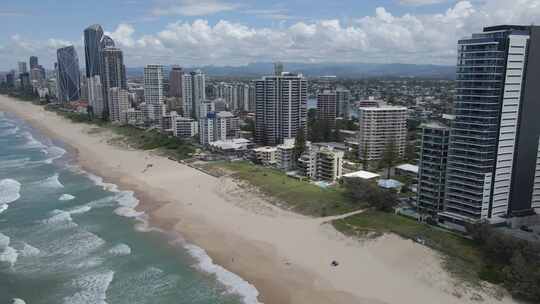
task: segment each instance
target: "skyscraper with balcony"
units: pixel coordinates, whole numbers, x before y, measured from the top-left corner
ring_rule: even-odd
[[[318,94],[317,99],[317,111],[318,119],[327,123],[327,126],[334,128],[336,123],[337,111],[337,95],[335,91],[328,90],[324,90]]]
[[[144,68],[144,97],[147,110],[147,117],[145,117],[147,123],[151,126],[162,126],[160,121],[163,114],[164,99],[163,86],[163,65],[150,64]]]
[[[450,129],[447,125],[440,122],[434,121],[420,125],[418,138],[419,152],[418,166],[419,168],[418,176],[417,199],[417,206],[421,214],[435,216],[444,210],[445,182],[448,149]]]
[[[507,216],[518,216],[530,214],[534,208],[540,208],[540,185],[539,146],[540,126],[538,122],[540,85],[540,26],[523,26],[503,25],[484,28],[483,32],[475,34],[458,42],[458,53],[456,91],[454,106],[455,119],[451,127],[447,168],[444,210],[440,215],[446,222],[458,224],[487,220],[495,222]]]
[[[306,133],[307,121],[307,80],[300,74],[296,74],[285,72],[278,73],[277,70],[274,76],[266,76],[255,82],[256,116],[255,139],[258,144],[265,145],[277,145],[283,143],[284,139],[296,137],[298,131],[302,130]],[[277,65],[278,70],[282,67]]]
[[[79,62],[76,50],[73,46],[67,46],[57,50],[57,75],[58,77],[57,82],[58,90],[57,94],[60,103],[65,103],[78,100],[80,97],[80,77]]]
[[[123,60],[123,52],[118,48],[109,46],[104,48],[102,52],[104,65],[103,66],[103,84],[108,91],[112,88],[116,88],[127,89],[126,69]]]

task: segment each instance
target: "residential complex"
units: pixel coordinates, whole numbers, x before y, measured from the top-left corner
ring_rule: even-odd
[[[538,167],[538,158],[540,127],[537,116],[540,111],[538,77],[540,62],[540,26],[507,26],[486,27],[482,33],[477,33],[458,42],[457,89],[454,105],[455,118],[451,127],[447,169],[444,211],[440,215],[446,222],[458,224],[487,220],[494,222],[500,221],[505,217],[531,214],[534,208],[539,208],[537,190],[540,186],[540,171]]]
[[[256,92],[256,110],[255,133],[255,139],[258,144],[265,145],[275,145],[283,143],[283,140],[289,138],[295,138],[298,131],[307,132],[307,80],[300,74],[296,74],[284,72],[278,75],[267,76],[255,82]]]
[[[364,107],[358,108],[359,131],[358,136],[359,158],[371,161],[381,159],[385,150],[389,144],[393,144],[396,154],[400,157],[404,155],[406,144],[408,111],[406,107],[378,105],[376,106]]]
[[[418,163],[419,169],[418,173],[417,204],[420,214],[438,215],[437,213],[443,211],[444,203],[445,184],[447,159],[450,129],[446,124],[436,121],[422,124],[419,128],[419,139],[418,137],[419,155]]]
[[[337,99],[337,92],[329,90],[324,90],[318,94],[317,99],[317,110],[318,120],[326,122],[329,127],[335,127],[338,106]]]

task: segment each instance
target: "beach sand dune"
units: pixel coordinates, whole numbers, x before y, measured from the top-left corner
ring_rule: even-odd
[[[485,292],[466,287],[446,273],[441,266],[441,257],[431,249],[393,235],[385,235],[374,240],[360,241],[344,236],[325,222],[329,220],[306,217],[280,209],[268,203],[248,187],[238,185],[229,177],[216,178],[184,165],[148,152],[133,150],[109,143],[114,136],[108,131],[88,132],[93,128],[83,124],[74,124],[59,116],[44,111],[41,107],[0,96],[0,110],[13,112],[53,137],[62,140],[78,152],[78,160],[85,169],[125,188],[134,190],[141,201],[140,209],[150,213],[150,223],[167,231],[175,231],[188,241],[205,249],[215,262],[236,273],[255,285],[261,293],[260,302],[285,304],[289,303],[390,304],[445,304],[478,303],[479,294],[485,303],[514,303],[510,298],[496,299]],[[332,260],[340,261],[338,267],[330,266]]]

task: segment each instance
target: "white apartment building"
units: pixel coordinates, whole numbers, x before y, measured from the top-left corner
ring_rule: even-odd
[[[103,88],[100,77],[101,76],[97,75],[92,77],[88,78],[87,82],[88,90],[88,96],[89,104],[92,108],[93,113],[96,117],[100,118],[104,118],[104,113],[106,109],[105,105],[105,101],[103,99]]]
[[[323,146],[311,146],[300,158],[298,161],[299,174],[304,176],[310,179],[330,182],[334,182],[343,176],[343,164],[344,152],[335,149],[331,147]]]
[[[272,166],[277,164],[277,159],[278,149],[275,147],[271,147],[265,146],[267,147],[261,147],[254,149],[253,150],[258,161],[262,163],[263,165],[268,166]]]
[[[127,119],[126,112],[130,109],[130,105],[128,91],[120,88],[115,87],[109,89],[108,99],[109,99],[108,103],[109,111],[109,117],[112,122],[117,122],[123,124],[127,124]]]
[[[184,138],[190,138],[196,136],[198,133],[198,122],[193,119],[188,117],[176,116],[174,121],[173,119],[173,134],[175,137]]]
[[[144,125],[144,116],[145,118],[143,111],[134,109],[135,108],[130,108],[126,113],[126,119],[128,124],[134,126],[140,126]]]
[[[380,160],[388,143],[393,142],[398,155],[403,156],[405,151],[407,134],[407,117],[408,115],[406,107],[380,105],[376,106],[358,108],[359,130],[358,138],[359,154],[359,159],[376,160]]]
[[[294,154],[295,143],[295,139],[294,138],[290,139],[285,139],[283,144],[277,146],[277,152],[276,156],[277,162],[276,164],[279,169],[284,170],[289,170],[293,169],[296,162]]]
[[[218,112],[217,113],[211,112],[207,114],[206,118],[201,118],[199,121],[199,127],[200,143],[203,145],[207,145],[211,142],[222,140],[233,139],[239,137],[239,119],[230,112],[224,112]]]
[[[147,116],[145,117],[146,123],[150,126],[160,126],[161,124],[160,120],[163,115],[162,106],[164,103],[163,80],[163,65],[147,65],[144,69],[144,99],[147,108],[145,113]]]

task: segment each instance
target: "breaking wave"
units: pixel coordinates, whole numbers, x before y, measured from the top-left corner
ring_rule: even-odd
[[[0,204],[8,204],[13,202],[19,199],[20,198],[20,194],[21,184],[17,181],[13,179],[3,179],[1,180],[0,181]]]
[[[259,304],[258,299],[257,300],[259,293],[255,286],[246,281],[237,275],[216,264],[214,264],[212,260],[202,248],[191,244],[185,244],[184,246],[193,257],[198,260],[197,268],[207,273],[214,274],[219,282],[225,285],[229,293],[237,294],[241,296],[246,304]]]
[[[68,194],[62,194],[59,198],[60,201],[67,201],[75,199],[75,196]]]

